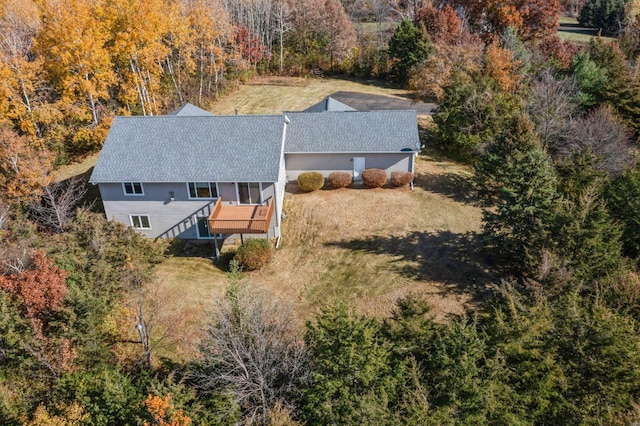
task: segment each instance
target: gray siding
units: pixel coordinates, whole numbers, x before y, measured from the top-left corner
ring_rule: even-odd
[[[365,157],[365,168],[379,168],[387,171],[388,176],[393,171],[412,171],[413,152],[405,153],[359,153],[355,154],[351,153],[345,154],[285,154],[286,172],[288,181],[296,180],[299,174],[309,171],[316,171],[321,173],[326,177],[332,172],[341,171],[353,173],[353,157]]]
[[[144,196],[125,196],[121,183],[103,183],[99,185],[107,219],[118,221],[128,226],[130,225],[130,215],[149,215],[151,229],[138,231],[151,238],[159,237],[192,239],[197,238],[197,231],[194,216],[209,216],[215,200],[190,200],[186,183],[143,183]],[[237,204],[237,198],[235,184],[231,183],[218,183],[218,191],[226,204]],[[275,185],[271,183],[262,183],[262,200],[273,196]],[[275,214],[269,235],[273,236],[273,229],[276,225]],[[174,200],[170,200],[170,190],[174,193]]]

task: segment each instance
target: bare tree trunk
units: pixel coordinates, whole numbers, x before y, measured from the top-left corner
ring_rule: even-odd
[[[92,116],[92,120],[94,125],[98,125],[98,117],[96,108],[96,104],[92,95],[90,92],[87,92],[88,98],[89,99]],[[89,82],[89,79],[88,74],[85,74],[85,80]]]
[[[42,196],[31,202],[29,206],[30,212],[34,219],[42,225],[56,232],[60,232],[64,231],[71,220],[75,217],[77,209],[80,207],[87,190],[79,178],[73,178],[66,182],[55,182],[43,188]]]
[[[26,90],[25,84],[23,79],[21,77],[20,82],[22,91],[22,95],[24,100],[24,104],[31,118],[31,120],[35,128],[37,137],[41,139],[42,138],[42,134],[37,122],[33,117],[33,113],[29,96]]]
[[[176,77],[174,71],[173,65],[170,58],[168,57],[167,56],[166,62],[167,70],[170,76],[179,101],[182,106],[184,102],[181,89],[179,84],[176,79]]]

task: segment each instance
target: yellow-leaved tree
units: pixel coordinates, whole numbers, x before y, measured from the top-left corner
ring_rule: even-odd
[[[33,137],[42,137],[42,132],[38,123],[42,120],[37,107],[43,103],[37,90],[44,88],[42,60],[32,55],[33,38],[38,34],[40,27],[40,11],[37,5],[31,0],[0,0],[0,123],[11,126]]]
[[[162,41],[169,31],[169,25],[172,8],[162,0],[104,0],[101,15],[109,30],[110,39],[108,41],[110,52],[118,77],[118,99],[124,106],[126,112],[145,115],[155,115],[163,111],[164,100],[160,95],[161,82],[163,74],[162,65],[170,51]]]
[[[105,45],[109,37],[104,24],[98,18],[99,4],[94,0],[43,0],[43,22],[42,29],[36,37],[35,51],[42,58],[50,81],[54,86],[60,97],[61,109],[70,112],[76,119],[97,126],[101,118],[100,103],[108,101],[110,87],[115,84],[115,75],[108,50]]]

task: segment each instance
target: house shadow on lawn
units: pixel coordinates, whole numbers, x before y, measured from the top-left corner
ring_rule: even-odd
[[[345,241],[328,242],[325,245],[371,254],[383,254],[395,257],[391,262],[391,269],[407,278],[418,280],[433,281],[443,283],[447,288],[442,292],[451,291],[469,294],[477,301],[483,300],[487,297],[491,282],[495,282],[497,277],[488,272],[492,265],[481,256],[477,251],[479,235],[475,233],[457,234],[447,231],[442,231],[433,233],[419,232],[413,232],[403,236],[373,236],[368,238]]]
[[[93,212],[103,214],[105,213],[98,185],[94,185],[88,182],[93,171],[93,166],[86,171],[61,181],[65,188],[69,185],[76,183],[77,187],[86,191],[84,195],[77,205],[80,208],[85,208]]]
[[[226,245],[224,250],[220,254],[220,258],[216,259],[215,243],[211,240],[194,240],[176,239],[171,240],[164,255],[175,257],[191,257],[209,259],[215,267],[224,272],[229,272],[229,265],[236,253],[235,246]],[[219,247],[222,246],[222,241],[218,240]]]

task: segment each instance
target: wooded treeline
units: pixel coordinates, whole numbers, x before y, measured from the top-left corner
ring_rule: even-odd
[[[114,114],[152,115],[165,113],[188,101],[205,107],[216,99],[230,86],[259,72],[270,72],[303,74],[313,67],[330,67],[333,61],[338,66],[356,43],[353,26],[338,0],[326,0],[313,5],[303,0],[254,1],[190,0],[70,0],[3,0],[0,4],[0,73],[2,80],[0,99],[0,121],[3,128],[25,138],[16,143],[6,143],[19,159],[29,162],[36,151],[50,162],[60,164],[99,149]]]
[[[640,116],[638,1],[465,1],[388,4],[383,2],[173,1],[151,0],[2,0],[1,5],[0,190],[0,424],[282,424],[628,424],[640,421],[640,281],[637,270],[640,253],[640,167],[637,163]],[[409,86],[417,96],[439,101],[427,143],[443,153],[475,167],[474,188],[485,207],[482,232],[474,236],[482,266],[501,278],[487,301],[467,314],[439,324],[431,318],[428,305],[418,294],[398,301],[391,318],[362,317],[341,303],[327,307],[300,330],[294,327],[290,304],[259,294],[232,264],[226,296],[214,303],[197,359],[178,365],[156,357],[156,346],[163,338],[157,319],[164,311],[148,285],[168,249],[166,242],[148,240],[94,213],[75,209],[85,194],[79,182],[48,184],[52,165],[98,148],[114,113],[159,114],[187,100],[203,106],[222,95],[231,81],[264,72],[300,74],[314,66],[388,78]],[[559,9],[566,9],[597,28],[606,28],[594,19],[615,15],[617,41],[594,40],[587,46],[561,41],[556,34]],[[403,18],[385,40],[379,31],[356,47],[352,19],[382,23],[393,14]],[[591,13],[609,4],[617,14]]]

